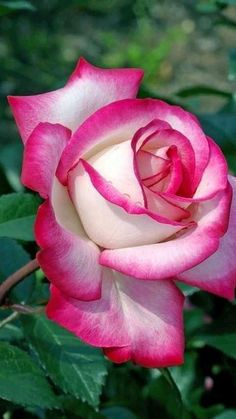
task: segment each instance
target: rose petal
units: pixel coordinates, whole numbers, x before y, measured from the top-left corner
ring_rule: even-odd
[[[208,141],[199,126],[189,113],[180,108],[170,105],[158,100],[148,99],[127,99],[110,104],[100,109],[87,119],[74,134],[69,144],[63,154],[57,173],[61,182],[66,183],[68,171],[78,162],[80,157],[87,159],[107,147],[124,141],[131,140],[137,130],[146,125],[151,121],[158,118],[170,124],[172,128],[178,131],[188,138],[194,150],[197,169],[195,183],[198,183],[208,161],[209,149]]]
[[[199,180],[199,175],[194,173],[198,170],[195,166],[195,159],[194,150],[192,146],[190,141],[183,135],[179,132],[175,130],[169,128],[155,131],[144,140],[142,146],[142,150],[150,151],[157,150],[162,147],[167,146],[170,154],[171,149],[172,151],[172,157],[176,159],[174,152],[175,148],[178,150],[175,153],[180,157],[182,168],[184,181],[179,192],[178,193],[189,196],[193,193],[196,188],[197,184],[195,182],[195,175]],[[168,192],[174,191],[176,188],[171,187]]]
[[[236,248],[236,179],[230,175],[230,182],[233,188],[233,196],[228,229],[224,236],[220,240],[220,244],[218,250],[212,255],[204,261],[195,267],[182,273],[183,274],[178,275],[178,279],[182,281],[218,295],[232,300],[234,297],[234,292],[236,284],[236,264],[235,264]]]
[[[84,300],[90,300],[100,298],[101,292],[101,268],[98,263],[100,251],[97,246],[88,239],[81,226],[77,215],[72,205],[67,192],[65,188],[56,183],[53,188],[52,204],[47,200],[39,209],[36,220],[35,229],[36,238],[37,242],[42,249],[37,256],[39,263],[49,280],[57,286],[64,293],[70,296]]]
[[[157,193],[152,191],[144,186],[144,191],[146,196],[147,202],[147,208],[151,211],[155,213],[162,215],[160,216],[166,217],[172,220],[182,220],[182,219],[190,217],[191,213],[188,211],[169,202]]]
[[[66,128],[58,124],[40,123],[34,130],[28,140],[24,152],[23,165],[21,179],[23,184],[29,188],[38,192],[44,199],[51,195],[51,190],[57,166],[63,150],[70,138],[71,132]]]
[[[183,169],[181,161],[178,155],[177,148],[176,146],[171,146],[167,152],[168,157],[170,157],[170,160],[172,164],[170,165],[169,174],[164,180],[163,178],[163,182],[157,181],[159,182],[150,186],[150,187],[152,191],[157,192],[161,191],[172,194],[176,194],[179,189],[183,180]]]
[[[98,172],[105,178],[116,188],[122,193],[129,197],[135,202],[140,202],[143,206],[144,202],[144,198],[142,189],[138,180],[132,168],[133,164],[133,152],[131,146],[130,141],[126,141],[121,143],[117,145],[106,148],[100,153],[96,154],[95,156],[88,160],[89,164]]]
[[[174,221],[162,216],[155,214],[143,207],[141,203],[134,203],[125,194],[121,194],[116,188],[107,181],[87,162],[81,160],[79,164],[71,171],[68,178],[70,194],[77,210],[86,232],[91,239],[102,247],[109,248],[116,248],[137,245],[156,242],[165,239],[188,225],[188,223]]]
[[[73,131],[90,115],[103,106],[111,102],[127,98],[132,98],[136,96],[143,75],[143,71],[139,69],[105,69],[97,68],[89,63],[81,57],[73,73],[64,87],[54,91],[42,94],[31,96],[9,96],[9,102],[24,143],[35,127],[41,122],[59,123],[69,128]]]
[[[218,193],[226,188],[228,180],[228,170],[226,161],[224,156],[222,152],[218,146],[214,143],[215,142],[208,137],[210,151],[210,155],[208,163],[201,180],[195,193],[192,198],[190,197],[185,197],[166,192],[160,192],[160,195],[165,198],[179,206],[185,208],[192,203],[196,203],[201,202],[208,200],[212,198]]]
[[[210,151],[210,155],[208,163],[202,177],[195,194],[194,195],[194,199],[208,199],[213,196],[218,192],[225,189],[228,181],[228,169],[226,160],[221,150],[217,144],[213,140],[208,137],[209,147]]]
[[[91,345],[104,347],[106,355],[114,361],[120,363],[130,360],[146,367],[161,367],[180,364],[183,362],[183,355],[184,345],[182,311],[183,307],[183,297],[172,281],[160,281],[156,282],[146,281],[140,281],[106,270],[103,282],[102,299],[92,302],[83,302],[63,296],[54,286],[51,290],[51,297],[47,309],[47,314],[49,318],[66,328]]]
[[[149,152],[140,150],[137,154],[137,163],[140,176],[142,180],[145,180],[158,174],[168,169],[169,167],[171,162],[168,160],[157,156]]]
[[[190,229],[185,233],[181,232],[180,236],[166,242],[143,246],[124,248],[126,249],[105,250],[101,253],[100,260],[101,264],[126,274],[137,278],[160,279],[172,277],[200,263],[215,252],[219,245],[219,239],[226,232],[229,215],[231,199],[231,187],[229,185],[225,192],[221,192],[212,200],[200,203],[198,205],[197,211],[194,218],[199,224],[194,228]]]

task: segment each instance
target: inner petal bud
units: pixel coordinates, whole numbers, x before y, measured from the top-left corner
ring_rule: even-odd
[[[136,176],[133,169],[133,153],[130,141],[125,141],[125,142],[109,147],[105,149],[101,152],[89,159],[88,162],[108,181],[121,192],[125,196],[130,198],[133,202],[138,202],[142,205],[144,205],[144,201],[142,189]]]

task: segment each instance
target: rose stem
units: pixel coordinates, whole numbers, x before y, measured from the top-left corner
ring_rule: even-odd
[[[12,321],[17,317],[19,316],[19,313],[18,312],[14,312],[6,318],[1,321],[0,324],[0,328],[4,327],[7,324]]]
[[[25,277],[38,268],[39,266],[37,259],[35,259],[29,262],[11,275],[0,285],[0,305],[5,295],[8,291]]]

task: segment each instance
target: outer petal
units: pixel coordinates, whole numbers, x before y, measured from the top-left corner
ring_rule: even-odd
[[[194,199],[208,199],[213,196],[218,192],[225,189],[228,181],[228,168],[226,160],[221,150],[217,144],[213,140],[208,137],[209,146],[210,152],[209,160],[195,194],[194,195]]]
[[[81,160],[79,164],[72,170],[69,176],[69,190],[75,206],[78,212],[84,227],[89,237],[96,243],[105,248],[117,248],[157,242],[164,239],[190,224],[187,222],[177,222],[150,211],[143,207],[141,203],[135,203],[124,194],[119,193],[117,189],[107,181],[87,162]]]
[[[189,284],[223,297],[230,299],[234,299],[234,292],[236,284],[236,266],[235,262],[236,254],[236,179],[230,175],[230,181],[233,188],[233,197],[230,216],[228,229],[225,235],[221,238],[218,250],[211,256],[203,262],[192,269],[186,271],[179,275],[178,279]]]
[[[76,68],[64,88],[38,95],[30,96],[9,96],[9,102],[24,143],[35,127],[41,122],[59,123],[69,128],[73,131],[90,115],[103,106],[114,101],[127,98],[132,98],[136,96],[143,75],[143,71],[139,69],[100,69],[90,64],[81,57]]]
[[[84,300],[88,300],[100,298],[101,292],[101,280],[102,270],[98,263],[98,260],[100,252],[97,246],[88,239],[81,226],[77,215],[72,205],[67,192],[63,187],[54,183],[52,200],[54,209],[48,200],[39,209],[37,216],[35,228],[36,238],[39,245],[42,249],[37,255],[39,263],[49,280],[53,283],[64,293],[70,296]]]
[[[159,119],[170,124],[172,128],[178,131],[188,138],[191,143],[195,153],[196,166],[198,170],[195,181],[197,185],[208,161],[209,151],[209,147],[208,142],[203,132],[192,116],[181,108],[169,105],[162,101],[151,99],[128,99],[113,103],[100,109],[85,121],[73,136],[68,146],[64,152],[59,166],[58,175],[61,182],[66,184],[66,177],[68,172],[78,161],[81,156],[86,159],[107,147],[127,140],[131,140],[136,131],[141,127],[145,126],[155,119]]]
[[[156,282],[146,281],[140,281],[109,271],[104,272],[102,299],[92,302],[82,302],[65,297],[56,288],[52,288],[51,298],[47,307],[47,313],[50,318],[71,331],[88,343],[97,346],[104,347],[106,355],[114,361],[119,363],[131,360],[136,363],[148,367],[161,367],[179,364],[183,362],[183,355],[184,345],[182,315],[183,297],[172,281],[160,281]]]
[[[23,165],[21,179],[23,184],[29,188],[38,192],[44,199],[51,195],[52,186],[57,166],[63,150],[70,138],[71,131],[64,127],[58,124],[40,123],[34,130],[28,140],[24,152]]]
[[[194,228],[190,229],[185,233],[181,232],[180,235],[166,242],[143,246],[131,247],[124,249],[106,250],[101,253],[100,262],[101,264],[138,278],[157,279],[169,278],[179,274],[203,261],[217,250],[220,237],[226,232],[229,215],[231,196],[231,187],[229,186],[226,191],[218,194],[214,199],[199,204],[194,218],[199,224]]]

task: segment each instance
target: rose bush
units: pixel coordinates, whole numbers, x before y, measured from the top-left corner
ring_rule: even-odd
[[[235,178],[228,176],[225,158],[216,144],[204,134],[198,121],[194,116],[179,107],[172,106],[159,100],[135,98],[143,73],[137,69],[102,70],[81,59],[65,87],[55,91],[34,96],[10,97],[9,101],[25,146],[22,175],[23,184],[39,193],[46,200],[39,209],[35,229],[36,239],[41,249],[37,256],[40,265],[51,283],[51,297],[47,307],[47,316],[91,344],[103,348],[106,355],[115,362],[133,361],[144,366],[155,367],[179,364],[183,362],[184,341],[182,311],[184,298],[174,281],[178,280],[229,299],[233,299],[236,280],[235,256],[236,252],[236,221]]]

